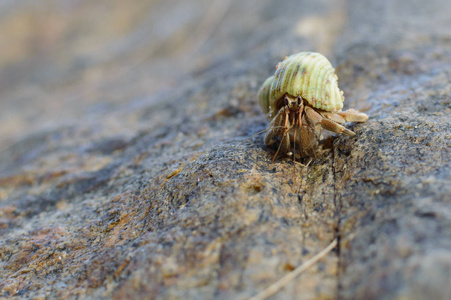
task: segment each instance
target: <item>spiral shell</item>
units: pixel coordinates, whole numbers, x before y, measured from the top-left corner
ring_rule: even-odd
[[[264,113],[269,113],[270,118],[274,117],[280,107],[277,107],[277,100],[287,93],[293,96],[300,96],[306,100],[312,107],[331,112],[336,112],[342,109],[344,98],[343,93],[338,87],[338,78],[333,67],[326,57],[318,53],[312,52],[302,52],[288,57],[277,65],[277,69],[274,76],[269,77],[263,84],[258,93],[259,101]]]

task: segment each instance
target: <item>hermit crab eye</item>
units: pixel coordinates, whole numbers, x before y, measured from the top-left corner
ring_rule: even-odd
[[[289,100],[287,96],[285,96],[284,99],[284,104],[287,105],[289,104]]]
[[[299,96],[298,95],[297,100],[298,105],[300,105],[302,102],[302,98],[303,97]]]

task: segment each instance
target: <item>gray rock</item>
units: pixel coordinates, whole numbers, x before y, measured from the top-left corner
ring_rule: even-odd
[[[277,293],[274,299],[449,299],[451,295],[451,217],[450,118],[451,22],[449,1],[298,1],[190,1],[77,2],[68,1],[50,5],[50,1],[41,0],[42,6],[17,2],[2,5],[0,36],[9,45],[0,51],[0,296],[28,298],[245,299],[256,294],[325,248],[336,237],[340,246]],[[265,147],[262,135],[252,135],[266,128],[268,123],[257,104],[256,94],[260,84],[274,71],[274,65],[286,55],[308,50],[319,51],[330,58],[337,71],[347,107],[363,110],[371,117],[367,123],[350,125],[356,137],[330,136],[307,168],[284,157],[271,162],[274,153]]]

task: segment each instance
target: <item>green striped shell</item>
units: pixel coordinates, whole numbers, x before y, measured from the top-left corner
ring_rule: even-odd
[[[288,57],[277,65],[277,69],[274,76],[269,77],[263,84],[258,93],[259,101],[264,113],[269,113],[270,118],[274,117],[277,113],[276,101],[286,93],[295,96],[300,96],[306,100],[312,107],[332,112],[336,112],[342,109],[344,98],[343,93],[338,87],[338,78],[333,67],[326,57],[318,53],[310,52],[302,52]]]

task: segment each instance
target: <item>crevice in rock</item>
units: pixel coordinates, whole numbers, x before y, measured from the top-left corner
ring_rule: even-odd
[[[337,187],[336,189],[337,179],[335,167],[335,156],[336,154],[335,143],[332,143],[332,161],[333,183],[334,195],[333,193],[334,200],[334,204],[336,211],[334,215],[336,219],[335,232],[335,237],[337,240],[336,252],[337,258],[337,299],[341,298],[340,297],[341,281],[341,262],[340,258],[341,256],[340,252],[341,240],[341,233],[340,229],[341,221],[341,213],[342,205],[341,200],[337,193]]]

